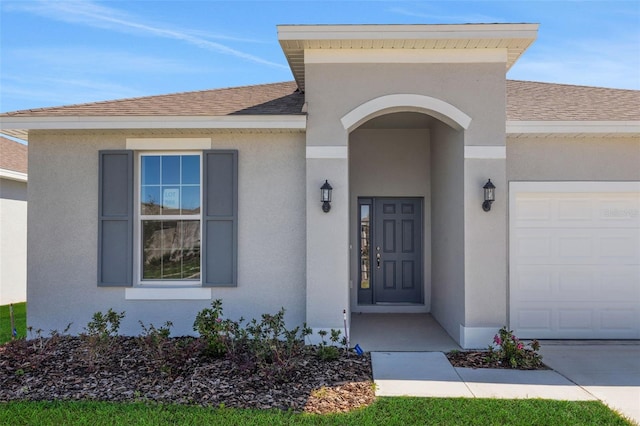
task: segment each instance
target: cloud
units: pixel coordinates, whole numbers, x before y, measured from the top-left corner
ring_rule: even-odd
[[[7,102],[18,106],[12,109],[25,107],[32,101],[38,101],[38,107],[42,107],[66,104],[64,105],[115,99],[136,97],[144,95],[137,90],[120,84],[92,79],[74,78],[39,78],[35,81],[27,76],[20,76],[3,73],[2,78],[2,93],[3,103]],[[0,107],[4,111],[4,107]]]
[[[194,32],[181,29],[174,29],[155,24],[145,23],[114,8],[106,7],[90,1],[34,1],[11,5],[11,9],[40,15],[51,19],[113,31],[165,38],[180,41],[204,49],[232,56],[256,63],[276,68],[288,69],[286,65],[270,61],[205,38],[202,32]],[[213,35],[212,38],[240,41],[247,41],[247,39],[240,39],[229,36]]]
[[[33,47],[33,48],[5,49],[6,62],[20,63],[23,70],[29,70],[33,64],[40,69],[63,71],[70,73],[85,72],[89,71],[93,74],[134,73],[148,73],[150,69],[155,73],[176,74],[195,73],[204,71],[211,72],[211,69],[199,69],[190,64],[173,60],[115,50],[98,50],[88,47],[70,47],[50,48]]]

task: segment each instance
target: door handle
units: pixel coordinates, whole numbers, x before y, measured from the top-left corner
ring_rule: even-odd
[[[380,262],[381,258],[380,253],[377,253],[376,255],[377,263],[377,267],[379,270],[380,266]]]

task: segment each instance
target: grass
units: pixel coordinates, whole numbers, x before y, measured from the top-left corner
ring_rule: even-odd
[[[9,312],[10,310],[9,305],[0,306],[0,344],[6,343],[7,341],[11,340],[12,335],[11,330],[10,316]],[[14,309],[14,316],[15,326],[19,337],[26,337],[26,301],[21,303],[17,303],[13,305]]]
[[[359,425],[494,425],[632,425],[598,401],[559,401],[535,399],[521,400],[474,399],[454,398],[422,398],[394,397],[390,398],[380,398],[372,405],[364,409],[344,414],[316,415],[287,412],[189,406],[167,405],[147,403],[65,402],[22,402],[0,403],[0,425],[23,425],[27,424],[50,425],[167,425],[171,424],[190,425],[212,424],[221,425]]]

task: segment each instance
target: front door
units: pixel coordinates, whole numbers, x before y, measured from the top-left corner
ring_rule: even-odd
[[[390,303],[395,304],[423,302],[423,231],[422,198],[371,198],[370,203],[371,218],[367,218],[372,225],[370,231],[370,243],[367,251],[371,274],[367,274],[371,280],[370,286],[371,290],[370,301],[375,304]]]

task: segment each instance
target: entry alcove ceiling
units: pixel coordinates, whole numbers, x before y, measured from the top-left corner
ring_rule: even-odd
[[[398,112],[396,113],[391,113],[376,117],[363,123],[358,129],[429,129],[436,119],[426,114],[415,112]]]

